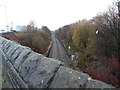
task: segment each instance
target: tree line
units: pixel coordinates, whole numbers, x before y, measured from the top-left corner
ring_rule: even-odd
[[[68,25],[65,26],[56,30],[56,37],[60,39],[64,44],[67,50],[68,45],[69,46],[71,46],[71,51],[68,53],[71,54],[76,54],[80,57],[76,60],[75,60],[73,64],[74,68],[75,69],[86,72],[93,76],[96,80],[97,79],[107,82],[105,83],[110,83],[118,87],[120,86],[120,44],[120,2],[118,1],[119,2],[115,2],[109,7],[107,11],[99,13],[98,15],[94,17],[90,20],[81,20],[75,23]]]

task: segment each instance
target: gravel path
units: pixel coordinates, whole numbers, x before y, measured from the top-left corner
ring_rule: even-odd
[[[65,66],[70,67],[70,60],[65,50],[60,41],[56,38],[54,34],[52,34],[52,48],[51,48],[49,56],[50,58],[54,58],[59,60],[63,62],[64,62]]]

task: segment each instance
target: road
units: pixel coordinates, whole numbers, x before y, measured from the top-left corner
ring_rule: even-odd
[[[54,58],[59,60],[63,62],[64,62],[65,66],[70,67],[70,60],[67,53],[66,52],[60,41],[55,37],[54,33],[53,32],[51,36],[52,38],[52,47],[50,51],[49,56],[50,58]]]

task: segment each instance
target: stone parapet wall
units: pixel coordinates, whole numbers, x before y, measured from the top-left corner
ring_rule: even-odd
[[[4,77],[6,81],[10,83],[10,87],[15,88],[114,88],[113,86],[106,84],[103,82],[96,80],[92,79],[89,75],[81,72],[78,72],[69,68],[65,67],[64,68],[64,63],[58,60],[49,58],[46,57],[33,51],[29,48],[21,45],[15,42],[8,40],[4,38],[0,37],[0,54],[2,57],[3,75],[3,79]]]

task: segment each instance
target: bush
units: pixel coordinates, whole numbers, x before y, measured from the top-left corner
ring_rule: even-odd
[[[108,62],[107,61],[107,66],[94,68],[95,69],[89,68],[87,68],[83,71],[89,74],[95,79],[100,80],[109,84],[111,84],[117,87],[120,87],[120,64],[116,58],[112,58],[107,60]],[[106,61],[105,59],[104,61]]]
[[[84,69],[88,67],[89,63],[95,59],[91,56],[93,55],[88,54],[81,56],[77,61],[76,60],[74,64],[77,64],[74,66],[76,66],[80,69]]]
[[[20,42],[21,44],[29,47],[33,50],[39,53],[44,54],[46,53],[47,49],[46,47],[48,47],[50,42],[50,37],[47,32],[39,30],[35,30],[29,31],[28,30],[20,33],[17,33],[16,35],[20,40],[21,41],[23,42]]]

